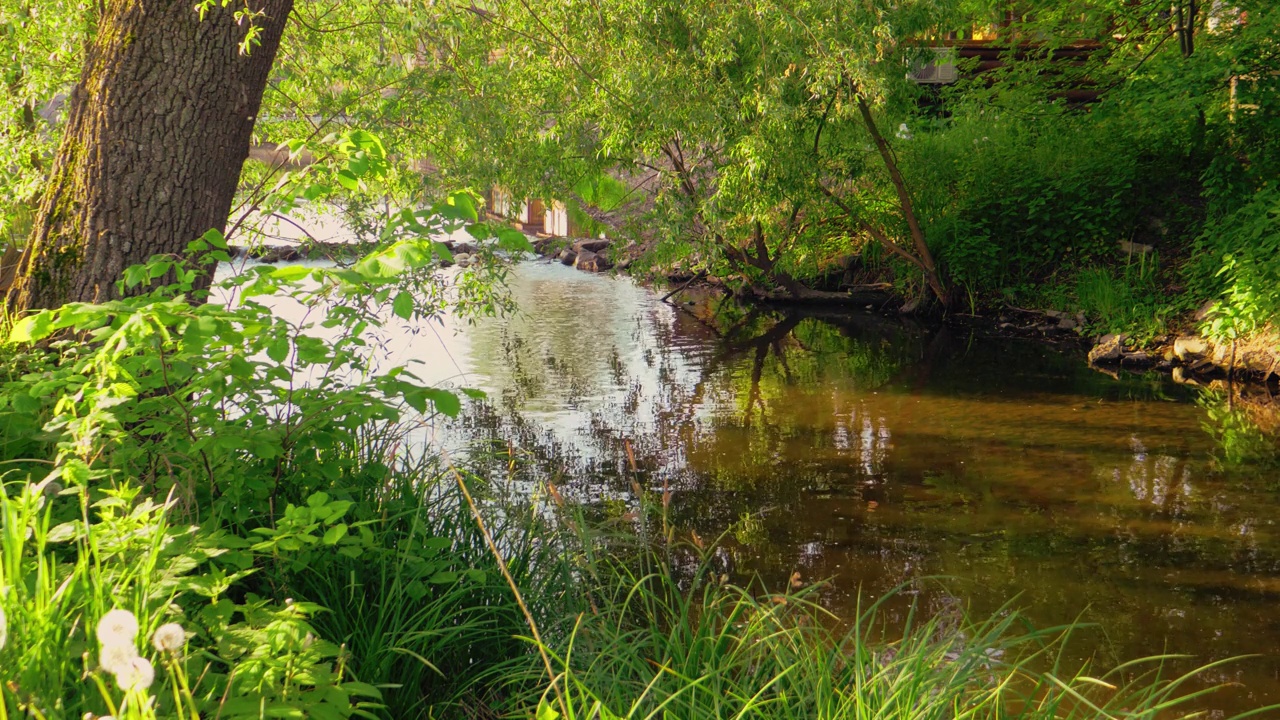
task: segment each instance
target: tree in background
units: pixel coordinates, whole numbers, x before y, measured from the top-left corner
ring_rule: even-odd
[[[958,11],[949,2],[847,3],[834,1],[725,3],[612,0],[584,7],[511,1],[462,12],[457,24],[457,50],[440,61],[458,80],[449,86],[460,112],[456,127],[481,136],[499,167],[470,167],[478,176],[545,197],[578,197],[601,174],[624,180],[652,202],[638,232],[660,257],[693,262],[759,291],[802,299],[835,299],[846,295],[816,291],[805,282],[819,257],[855,253],[869,241],[917,273],[914,284],[946,301],[947,293],[912,207],[914,191],[897,167],[891,134],[880,131],[887,112],[909,104],[915,92],[905,75],[922,50],[906,41],[945,28]]]

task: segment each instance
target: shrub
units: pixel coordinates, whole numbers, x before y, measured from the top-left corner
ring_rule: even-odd
[[[1250,334],[1280,317],[1280,189],[1268,184],[1254,194],[1243,206],[1210,223],[1196,243],[1197,255],[1188,268],[1190,288],[1201,297],[1218,298],[1204,326],[1205,333],[1217,340],[1234,340]]]

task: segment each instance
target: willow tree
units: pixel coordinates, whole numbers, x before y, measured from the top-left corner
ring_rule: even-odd
[[[103,301],[115,297],[123,269],[157,254],[181,254],[189,242],[207,231],[225,227],[269,75],[294,0],[203,0],[108,0],[97,6],[78,84],[70,94],[66,124],[8,300],[10,311],[52,307],[70,301]]]
[[[813,258],[845,256],[873,242],[918,272],[919,284],[946,301],[947,293],[913,209],[913,191],[896,165],[893,134],[880,130],[893,108],[906,109],[913,90],[905,75],[922,48],[915,44],[955,21],[954,3],[937,0],[847,2],[843,0],[737,1],[600,0],[587,6],[498,0],[472,12],[465,26],[473,29],[455,56],[460,82],[453,88],[524,112],[507,119],[489,140],[514,170],[507,175],[541,177],[546,192],[572,192],[586,172],[607,172],[642,182],[655,210],[645,228],[669,256],[684,253],[766,293],[802,299],[841,297],[812,289],[802,278],[816,274]],[[486,126],[463,121],[458,124],[473,133]],[[538,169],[526,163],[534,156],[549,165]]]

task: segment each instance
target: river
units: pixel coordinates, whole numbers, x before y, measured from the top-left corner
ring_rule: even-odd
[[[1104,375],[1086,367],[1079,352],[1062,352],[1039,343],[987,337],[973,330],[923,325],[873,314],[800,314],[740,307],[705,294],[672,306],[630,279],[582,273],[555,263],[518,264],[509,285],[521,311],[511,317],[395,329],[384,349],[387,363],[415,362],[424,378],[488,392],[441,441],[459,453],[479,442],[515,448],[521,478],[549,482],[619,518],[635,506],[625,444],[634,447],[640,484],[651,490],[671,489],[671,515],[682,536],[724,537],[719,559],[740,581],[758,576],[779,587],[796,571],[804,581],[824,580],[821,599],[838,614],[907,583],[889,613],[901,617],[911,599],[933,612],[964,606],[977,616],[997,612],[1010,601],[1040,626],[1083,620],[1099,625],[1076,638],[1070,658],[1104,667],[1126,658],[1188,652],[1197,664],[1248,653],[1264,655],[1214,670],[1206,681],[1240,684],[1208,699],[1204,707],[1222,713],[1280,701],[1280,527],[1280,482],[1274,441],[1235,426],[1215,399],[1155,374]]]

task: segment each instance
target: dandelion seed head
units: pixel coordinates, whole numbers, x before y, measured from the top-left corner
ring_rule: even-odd
[[[132,643],[114,643],[103,646],[99,654],[99,665],[104,669],[113,674],[128,666],[138,655],[136,649]]]
[[[149,688],[153,683],[155,675],[154,667],[148,660],[136,655],[127,665],[119,669],[115,673],[117,685],[124,691]]]
[[[132,644],[138,632],[139,626],[135,617],[130,611],[119,609],[113,609],[105,614],[100,620],[97,626],[97,637],[103,646],[123,644]]]
[[[152,643],[156,649],[163,652],[167,651],[172,652],[181,649],[186,639],[184,630],[179,623],[168,623],[159,627],[152,636]]]

